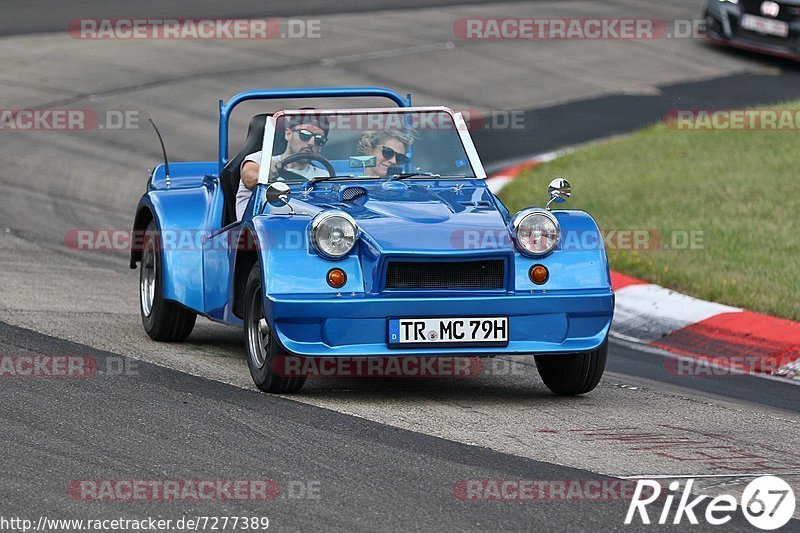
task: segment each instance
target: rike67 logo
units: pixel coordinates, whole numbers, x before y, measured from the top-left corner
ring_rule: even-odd
[[[699,523],[698,516],[705,519],[706,523],[716,526],[726,524],[733,518],[738,506],[747,521],[753,526],[762,530],[774,530],[786,525],[793,516],[795,509],[795,495],[790,485],[778,477],[772,476],[762,476],[751,481],[743,491],[740,501],[730,495],[721,495],[707,501],[711,496],[700,495],[690,500],[694,481],[689,479],[681,491],[680,481],[673,481],[668,488],[669,492],[663,496],[661,484],[653,480],[639,480],[625,518],[625,525],[633,523],[636,517],[644,524],[652,524],[651,519],[648,513],[648,506],[661,498],[664,498],[664,505],[655,522],[661,525],[668,524],[681,524],[684,519],[695,526]],[[679,501],[673,512],[673,504],[675,500]],[[704,505],[704,513],[700,512]]]

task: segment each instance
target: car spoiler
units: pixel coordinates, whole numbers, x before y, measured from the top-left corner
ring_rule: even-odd
[[[220,114],[219,125],[219,171],[221,176],[222,170],[228,161],[229,135],[229,118],[234,108],[239,104],[248,100],[288,99],[299,98],[328,98],[351,97],[377,97],[390,99],[400,107],[411,107],[411,94],[404,98],[397,93],[388,89],[376,87],[355,87],[353,88],[320,88],[256,90],[243,92],[235,95],[227,102],[219,101]]]

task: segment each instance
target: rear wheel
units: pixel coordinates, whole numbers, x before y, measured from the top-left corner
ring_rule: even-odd
[[[255,385],[264,392],[279,393],[293,393],[299,391],[306,381],[306,377],[287,377],[277,375],[274,370],[286,354],[277,341],[268,324],[263,312],[262,283],[260,266],[257,262],[251,270],[246,284],[244,297],[245,307],[244,325],[245,331],[245,338],[248,366]]]
[[[187,310],[174,302],[164,299],[162,289],[163,285],[162,278],[163,273],[160,240],[155,222],[151,221],[145,232],[140,270],[140,312],[144,329],[151,338],[157,341],[172,342],[179,342],[185,340],[191,333],[196,321],[196,313]]]
[[[583,394],[591,391],[597,386],[603,374],[607,358],[608,342],[607,337],[602,345],[594,351],[563,355],[536,355],[535,360],[540,375],[546,386],[555,394],[566,396]]]

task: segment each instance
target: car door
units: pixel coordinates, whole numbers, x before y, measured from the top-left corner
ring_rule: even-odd
[[[232,256],[240,231],[240,225],[237,221],[222,228],[225,197],[217,176],[212,207],[209,211],[206,223],[206,236],[203,252],[203,266],[205,314],[211,319],[230,322],[233,317],[228,308],[229,296],[232,282],[231,277]]]

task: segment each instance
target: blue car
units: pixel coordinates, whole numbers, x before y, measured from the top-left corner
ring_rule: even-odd
[[[444,107],[412,107],[409,98],[379,87],[313,89],[261,90],[240,93],[220,106],[218,162],[167,162],[155,168],[137,208],[133,228],[138,241],[131,254],[131,268],[140,268],[140,311],[145,332],[156,341],[178,342],[189,337],[197,316],[243,328],[248,365],[256,387],[264,391],[289,393],[301,390],[307,375],[282,371],[280,362],[292,358],[320,360],[378,358],[492,357],[498,355],[533,355],[544,383],[557,395],[576,395],[593,390],[603,374],[614,304],[606,252],[596,223],[585,211],[549,209],[570,197],[570,184],[562,178],[551,182],[547,204],[511,213],[486,186],[486,175],[462,115]],[[231,159],[228,152],[230,114],[239,103],[252,100],[354,97],[389,100],[390,107],[280,110],[259,114],[252,118],[244,145]]]

